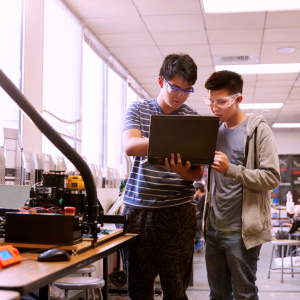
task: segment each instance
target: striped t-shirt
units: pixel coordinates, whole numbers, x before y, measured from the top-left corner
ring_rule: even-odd
[[[134,157],[133,167],[126,185],[125,189],[123,202],[129,206],[158,208],[167,207],[188,203],[192,201],[195,190],[193,186],[193,181],[188,181],[184,180],[177,174],[165,168],[147,163],[147,157]],[[150,115],[164,115],[164,113],[157,103],[156,99],[133,102],[126,112],[123,128],[123,131],[130,129],[139,129],[142,133],[142,138],[148,138],[150,126]],[[168,115],[199,115],[196,111],[184,104],[180,107],[182,108]]]

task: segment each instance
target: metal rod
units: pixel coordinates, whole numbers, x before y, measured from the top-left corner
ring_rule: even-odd
[[[4,90],[19,106],[27,115],[44,135],[71,161],[78,170],[82,176],[85,184],[88,204],[88,218],[89,222],[96,221],[98,213],[97,210],[97,197],[96,186],[90,169],[86,163],[78,153],[67,143],[37,111],[33,106],[18,89],[4,73],[0,68],[0,85]],[[100,214],[103,214],[103,209],[100,203]]]

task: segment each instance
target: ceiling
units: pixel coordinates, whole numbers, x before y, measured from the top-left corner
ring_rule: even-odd
[[[188,99],[188,104],[195,109],[202,115],[211,115],[210,109],[204,104],[202,98],[206,93],[204,86],[205,81],[214,70],[212,55],[260,55],[260,63],[268,64],[275,63],[300,63],[300,10],[286,11],[274,11],[243,13],[211,14],[202,14],[201,0],[69,0],[63,0],[81,19],[87,26],[127,69],[151,96],[156,97],[160,90],[157,81],[158,74],[164,57],[171,53],[183,52],[189,54],[194,60],[198,67],[198,79],[195,85],[195,93]],[[244,103],[284,102],[282,109],[258,110],[252,111],[258,114],[262,114],[271,126],[274,122],[285,123],[300,122],[300,80],[299,73],[290,73],[286,74],[276,74],[244,75]],[[296,51],[286,54],[278,52],[279,47],[295,47]],[[300,131],[300,129],[273,129],[277,131]]]

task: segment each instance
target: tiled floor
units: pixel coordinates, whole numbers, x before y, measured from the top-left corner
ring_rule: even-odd
[[[271,251],[271,243],[265,243],[262,248],[259,263],[258,261],[257,283],[259,290],[259,299],[262,300],[300,300],[300,274],[294,275],[294,278],[291,278],[291,275],[287,274],[283,276],[283,283],[280,282],[280,274],[272,273],[270,279],[267,278],[270,259]],[[187,294],[189,300],[204,300],[209,299],[209,289],[206,277],[205,258],[203,253],[195,253],[194,260],[194,286],[188,288]],[[130,298],[113,295],[108,299],[122,299],[126,300]],[[154,299],[162,299],[162,297],[157,297]]]

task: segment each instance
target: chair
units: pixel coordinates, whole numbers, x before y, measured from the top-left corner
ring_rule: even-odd
[[[68,290],[85,290],[86,296],[86,300],[90,299],[89,298],[89,290],[95,291],[93,289],[97,289],[99,293],[99,299],[102,300],[102,296],[101,289],[105,284],[104,280],[99,278],[91,277],[65,277],[60,279],[59,279],[54,282],[55,286],[56,286],[61,289],[64,289],[66,298],[68,299]],[[95,296],[93,292],[92,297],[92,299],[95,300]]]
[[[270,278],[270,272],[279,273],[281,273],[281,283],[283,283],[283,274],[292,274],[292,278],[294,274],[298,274],[300,273],[300,269],[295,268],[293,267],[291,246],[298,246],[300,245],[300,241],[283,239],[284,240],[276,240],[272,241],[272,248],[270,264],[269,268],[268,279]],[[282,247],[281,251],[282,263],[281,268],[272,268],[273,254],[274,254],[275,246],[277,246]],[[290,247],[291,262],[291,266],[290,268],[286,267],[283,266],[284,250],[284,246]],[[290,270],[289,272],[287,271],[282,271],[285,269]]]

